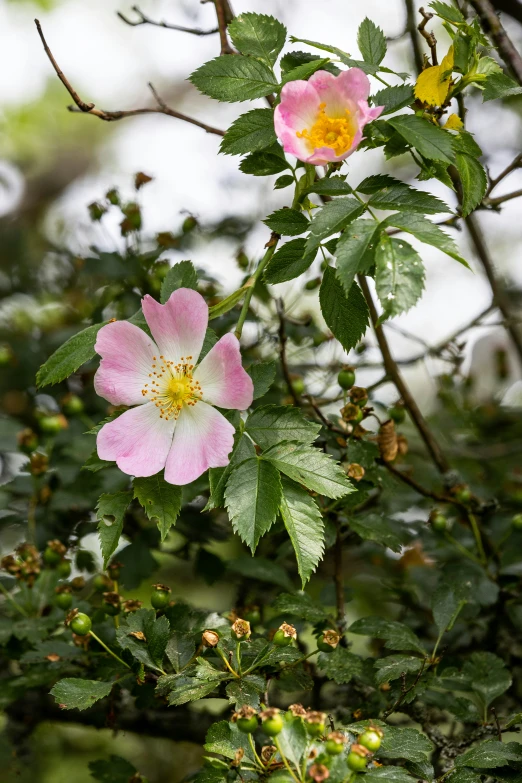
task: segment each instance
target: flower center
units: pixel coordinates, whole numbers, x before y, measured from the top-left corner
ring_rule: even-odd
[[[346,110],[346,117],[334,118],[328,116],[325,112],[326,103],[321,103],[319,107],[319,112],[316,120],[310,129],[305,128],[301,131],[296,131],[296,136],[306,140],[311,151],[324,146],[329,147],[334,150],[336,155],[340,155],[347,151],[351,147],[353,140],[352,126],[350,120],[350,112]]]
[[[180,362],[176,364],[162,356],[153,357],[152,370],[149,374],[150,382],[144,385],[142,396],[147,397],[150,401],[154,402],[160,413],[160,417],[168,421],[171,417],[177,419],[183,405],[194,406],[202,397],[202,391],[199,382],[193,379],[194,364],[191,363],[192,356],[181,357]]]

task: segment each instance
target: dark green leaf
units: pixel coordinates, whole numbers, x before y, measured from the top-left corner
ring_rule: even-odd
[[[365,333],[369,322],[369,313],[364,297],[358,285],[353,282],[347,295],[333,268],[327,266],[324,271],[319,297],[322,314],[328,326],[336,338],[347,352],[356,346]]]
[[[384,226],[393,226],[411,234],[421,241],[437,248],[469,268],[467,263],[458,252],[458,248],[454,240],[445,233],[440,227],[423,216],[414,214],[401,212],[390,216],[383,223]]]
[[[36,376],[37,387],[41,387],[51,384],[55,384],[68,377],[84,364],[95,356],[95,345],[98,332],[107,322],[90,326],[74,335],[55,351],[52,355],[40,368]]]
[[[170,529],[175,523],[181,509],[182,495],[181,487],[165,482],[162,472],[149,477],[141,478],[135,478],[133,482],[134,496],[144,509],[147,516],[150,520],[156,520],[161,534],[162,541],[165,539]]]
[[[221,468],[211,468],[209,471],[209,478],[211,494],[205,510],[209,510],[219,507],[223,507],[225,502],[225,488],[233,468],[248,458],[255,457],[255,450],[251,441],[240,432],[236,432],[234,448],[230,457],[230,461],[228,466]]]
[[[328,678],[339,684],[348,684],[354,677],[358,677],[362,673],[363,665],[361,658],[340,645],[338,645],[332,654],[321,653],[319,657],[318,665]]]
[[[422,118],[415,115],[408,114],[394,117],[388,120],[389,124],[412,146],[422,155],[430,160],[439,160],[448,163],[453,162],[452,138],[450,134]]]
[[[353,623],[348,630],[351,633],[369,636],[385,640],[385,647],[394,650],[415,650],[425,655],[425,651],[420,641],[411,629],[401,623],[375,616],[371,617],[361,618]]]
[[[370,514],[351,516],[349,522],[351,529],[355,531],[362,539],[367,540],[374,541],[390,549],[395,552],[400,552],[405,542],[404,539],[399,536],[396,531],[390,524],[384,516],[375,513]]]
[[[305,64],[323,59],[319,55],[315,55],[308,52],[297,51],[293,51],[285,54],[280,61],[281,73],[285,75],[299,66]],[[340,72],[336,65],[331,62],[323,66],[323,69],[328,71],[337,76]]]
[[[288,759],[299,769],[307,746],[308,740],[303,721],[299,718],[285,720],[283,731],[278,736],[279,741],[284,755]]]
[[[197,289],[198,281],[196,271],[191,261],[185,260],[175,264],[168,272],[162,283],[161,289],[160,300],[163,305],[174,291],[180,288],[184,288]]]
[[[346,228],[339,239],[336,248],[335,254],[337,262],[337,277],[341,282],[347,294],[348,293],[357,274],[364,272],[373,264],[375,244],[378,237],[379,227],[376,221],[359,218]]]
[[[276,368],[276,363],[272,361],[267,361],[251,365],[247,371],[252,379],[254,387],[254,399],[258,399],[264,396],[270,388],[275,378]]]
[[[417,673],[420,669],[422,665],[422,660],[416,656],[396,655],[393,655],[377,659],[374,664],[376,670],[375,679],[378,684],[386,683],[400,678],[402,674]]]
[[[243,13],[233,19],[228,26],[228,31],[235,47],[243,54],[258,58],[270,66],[275,63],[279,54],[285,43],[287,30],[284,25],[272,16],[254,13]]]
[[[281,235],[292,236],[301,234],[308,230],[310,223],[303,213],[296,210],[288,208],[284,208],[274,212],[263,221],[271,230]]]
[[[490,652],[474,652],[465,663],[463,669],[463,675],[470,678],[472,685],[472,689],[480,698],[485,707],[489,707],[492,701],[509,689],[512,683],[511,675],[501,658]]]
[[[234,102],[240,102],[257,98],[263,97],[273,92],[277,84],[273,71],[265,63],[253,58],[244,57],[240,55],[221,55],[201,66],[190,76],[190,80],[200,92],[219,101]]]
[[[314,260],[315,253],[305,255],[306,240],[302,238],[298,238],[290,241],[281,246],[271,258],[264,272],[264,279],[269,284],[278,284],[296,278],[305,272]]]
[[[265,690],[266,684],[265,678],[255,674],[251,674],[234,681],[227,685],[226,690],[226,694],[236,710],[245,705],[259,709],[260,703],[260,695]]]
[[[229,562],[227,566],[230,571],[241,575],[245,577],[280,586],[287,590],[294,589],[286,569],[281,565],[265,558],[255,557],[244,555]]]
[[[522,94],[522,87],[510,77],[506,74],[502,73],[492,73],[487,78],[484,84],[483,97],[484,102],[500,98],[507,98]]]
[[[319,424],[307,420],[299,409],[289,406],[266,405],[258,408],[248,417],[245,429],[252,438],[262,449],[266,449],[283,441],[296,441],[306,444],[312,443],[318,435],[320,428]]]
[[[365,62],[375,65],[379,65],[385,56],[387,47],[386,43],[386,39],[381,29],[375,25],[367,16],[360,25],[357,34],[357,41],[360,51]]]
[[[328,619],[328,615],[322,605],[312,600],[305,592],[300,593],[284,594],[280,594],[275,601],[273,606],[275,610],[284,615],[290,615],[307,621],[311,623],[323,622]]]
[[[482,769],[490,769],[505,766],[511,762],[522,764],[522,744],[516,742],[504,743],[494,739],[489,739],[475,746],[456,758],[455,763],[458,768],[464,766]]]
[[[165,651],[166,655],[173,667],[176,673],[179,673],[191,660],[196,650],[196,645],[193,634],[185,633],[178,631],[174,631],[170,636],[167,643]]]
[[[165,616],[157,618],[154,610],[142,608],[126,616],[121,622],[116,634],[120,647],[127,650],[140,662],[158,671],[162,671],[162,663],[170,633],[169,622]]]
[[[274,522],[279,506],[281,495],[281,485],[278,471],[269,463],[256,457],[247,460],[233,470],[227,484],[225,492],[225,501],[228,513],[234,530],[249,547],[254,552],[260,539],[270,528]]]
[[[339,464],[331,456],[316,448],[303,444],[287,442],[272,447],[263,454],[264,458],[269,461],[280,471],[299,484],[303,484],[309,489],[331,498],[336,499],[355,491]]]
[[[285,158],[270,151],[264,151],[262,152],[255,152],[249,155],[241,161],[239,168],[244,174],[251,174],[255,176],[268,176],[277,174],[290,167]]]
[[[51,692],[61,709],[75,709],[84,710],[89,708],[97,701],[109,695],[113,686],[113,682],[101,682],[90,680],[75,678],[65,678],[57,682],[52,689]]]
[[[274,127],[274,117],[272,109],[255,109],[240,116],[230,127],[225,134],[220,146],[220,152],[231,155],[240,155],[262,150],[277,142]]]
[[[477,159],[467,154],[461,153],[457,153],[456,158],[456,165],[462,186],[463,195],[462,202],[462,214],[464,218],[471,213],[480,203],[485,195],[487,188],[487,176],[483,167]]]
[[[387,87],[379,91],[372,97],[373,106],[384,106],[383,115],[392,113],[413,103],[414,99],[413,88],[409,85],[394,85],[396,86]]]
[[[283,491],[280,508],[281,515],[295,551],[298,567],[298,571],[301,578],[303,589],[306,583],[322,558],[324,551],[324,525],[321,513],[315,502],[305,490],[293,482],[283,479],[282,484]]]
[[[453,619],[459,607],[459,603],[452,588],[449,584],[443,582],[439,584],[432,597],[432,609],[434,620],[440,634],[445,632]]]
[[[169,686],[168,701],[169,705],[174,706],[179,706],[192,701],[200,700],[212,693],[219,685],[221,678],[217,678],[213,680],[204,680],[182,674],[176,675],[169,675],[162,677],[158,680],[158,688]]]
[[[138,780],[133,777],[136,773],[136,769],[130,762],[119,756],[115,755],[111,755],[109,760],[98,760],[89,762],[89,768],[92,778],[103,783],[129,783],[131,779]]]
[[[232,760],[235,759],[237,750],[244,747],[245,743],[244,739],[245,735],[241,733],[235,724],[228,721],[215,722],[209,729],[207,733],[204,748],[207,752],[218,754]],[[252,760],[251,751],[247,744],[245,750],[245,758]]]
[[[379,783],[384,780],[388,783],[413,783],[414,779],[404,768],[400,767],[387,766],[371,769],[365,775],[365,783]]]
[[[131,501],[132,495],[130,491],[122,491],[111,495],[105,494],[100,496],[96,509],[96,514],[98,521],[98,530],[101,549],[104,561],[104,569],[117,546],[123,527],[123,521],[126,509]]]
[[[306,80],[318,70],[322,68],[329,63],[329,58],[319,59],[307,63],[303,63],[291,70],[283,74],[281,82],[282,86],[291,81],[298,80]]]
[[[335,176],[334,177],[319,179],[312,184],[308,189],[309,191],[318,195],[328,195],[333,196],[348,195],[354,192],[353,191],[352,187],[346,182],[345,177]]]
[[[387,210],[400,210],[404,212],[411,211],[426,214],[434,214],[448,212],[450,211],[449,207],[439,199],[431,194],[410,187],[404,183],[398,183],[382,189],[370,198],[369,203],[373,208]]]
[[[339,198],[327,203],[324,207],[314,214],[310,226],[310,234],[307,241],[306,254],[313,252],[319,245],[321,241],[340,231],[344,228],[352,221],[361,215],[366,207],[354,198]]]
[[[278,177],[274,185],[274,189],[283,189],[290,186],[294,183],[294,178],[290,175],[283,175]]]
[[[409,243],[383,234],[377,246],[375,255],[376,271],[375,280],[377,293],[384,311],[384,317],[391,317],[407,311],[416,304],[423,292],[425,274],[422,259]]]

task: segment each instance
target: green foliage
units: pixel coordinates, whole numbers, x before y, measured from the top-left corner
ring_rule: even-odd
[[[314,260],[314,254],[305,255],[306,239],[299,238],[290,241],[281,246],[274,254],[270,260],[264,272],[264,278],[267,283],[272,284],[277,284],[297,278],[306,271]]]
[[[161,288],[160,300],[163,305],[174,291],[180,288],[186,288],[197,289],[198,282],[196,270],[190,261],[182,261],[177,263],[172,267],[169,270],[163,281]]]
[[[457,153],[456,158],[456,166],[458,170],[463,192],[462,211],[463,216],[469,215],[480,203],[485,194],[487,187],[487,177],[483,167],[473,156],[463,153]]]
[[[147,478],[135,478],[133,484],[134,496],[142,506],[149,519],[156,520],[160,531],[162,540],[166,538],[169,530],[175,523],[181,508],[182,495],[181,488],[166,482],[160,473]]]
[[[240,155],[263,150],[275,143],[276,139],[274,128],[273,113],[271,109],[255,109],[240,116],[228,129],[220,145],[220,152],[231,155]]]
[[[283,441],[294,441],[308,445],[314,441],[321,426],[306,419],[300,410],[296,408],[272,405],[268,405],[256,409],[248,418],[246,424],[246,431],[257,444],[263,449],[267,449],[278,444]]]
[[[452,163],[454,158],[450,135],[427,121],[415,115],[401,115],[390,119],[387,122],[401,135],[403,139],[422,155],[430,160]]]
[[[285,479],[282,483],[282,493],[280,507],[280,513],[295,550],[299,574],[301,578],[303,588],[320,561],[324,551],[324,525],[322,516],[316,504],[310,495],[298,485]]]
[[[73,709],[84,710],[89,708],[99,700],[109,695],[113,687],[113,683],[74,678],[65,678],[56,683],[52,689],[51,693],[61,708],[66,710]]]
[[[238,56],[221,55],[203,65],[191,75],[190,80],[199,91],[206,95],[219,101],[232,102],[240,102],[257,98],[263,97],[274,91],[277,82],[271,68],[261,61],[253,58]]]
[[[36,380],[39,387],[58,383],[68,377],[80,367],[95,356],[95,345],[98,332],[106,322],[90,326],[74,335],[59,348],[55,352],[38,371]]]
[[[378,227],[375,221],[363,218],[359,218],[347,227],[337,243],[335,253],[337,264],[337,277],[341,282],[348,295],[357,273],[363,273],[373,264],[375,244],[378,236]]]
[[[420,298],[424,287],[425,272],[421,258],[411,245],[402,240],[382,235],[375,252],[376,274],[375,279],[377,292],[386,318],[397,315],[408,310],[415,305]]]
[[[116,632],[116,637],[121,648],[128,651],[137,661],[157,671],[162,672],[162,666],[170,631],[168,619],[164,616],[156,618],[154,610],[140,609],[124,618]]]
[[[118,545],[120,537],[122,532],[124,515],[132,497],[130,491],[122,491],[111,495],[105,494],[100,496],[96,509],[100,542],[105,568]]]
[[[250,549],[254,552],[260,539],[273,525],[278,509],[281,496],[281,485],[278,471],[267,461],[260,459],[256,456],[247,460],[232,470],[225,492],[225,502],[233,528]]]
[[[303,233],[309,228],[309,222],[305,216],[297,210],[285,208],[277,211],[273,213],[263,221],[271,230],[279,234],[287,236],[295,236]]]
[[[346,351],[354,348],[365,333],[369,322],[369,315],[367,305],[359,287],[354,282],[347,293],[335,272],[331,267],[326,267],[324,273],[320,291],[320,305],[324,319],[334,335]]]
[[[227,28],[234,45],[242,54],[249,55],[263,61],[269,66],[274,65],[286,39],[286,29],[284,25],[272,16],[250,13],[243,13],[234,19]]]
[[[381,29],[369,18],[365,18],[358,29],[357,37],[357,41],[359,48],[364,60],[369,63],[378,66],[385,56],[387,47],[385,37]]]

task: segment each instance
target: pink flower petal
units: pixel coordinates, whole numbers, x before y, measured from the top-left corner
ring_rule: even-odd
[[[194,379],[200,382],[203,393],[203,400],[219,407],[243,410],[247,409],[253,402],[253,384],[251,378],[242,367],[239,340],[232,334],[227,334],[220,339],[209,352],[194,372]]]
[[[154,356],[159,352],[152,339],[142,330],[136,326],[125,321],[116,321],[101,328],[97,335],[95,351],[102,356],[99,368],[95,375],[94,384],[97,394],[115,405],[129,405],[142,404],[145,400],[141,391],[149,380],[148,376],[151,371]]]
[[[350,99],[357,104],[361,100],[367,101],[370,91],[370,83],[366,74],[360,68],[353,68],[342,72],[337,78],[338,89],[343,93],[346,99]]]
[[[154,403],[150,402],[128,410],[116,419],[104,425],[97,435],[97,449],[100,459],[116,462],[121,471],[131,476],[146,477],[154,475],[164,467],[172,442],[175,420],[160,419],[159,412]]]
[[[143,312],[152,333],[161,353],[169,360],[178,362],[181,357],[186,358],[190,356],[195,365],[201,351],[208,323],[208,307],[203,297],[197,292],[191,289],[182,288],[173,292],[166,304],[162,305],[147,294],[142,301]]]
[[[310,154],[305,139],[297,138],[296,133],[312,126],[317,118],[320,100],[316,91],[307,81],[297,80],[288,83],[282,88],[280,104],[275,108],[274,121],[276,134],[282,143],[284,151],[302,160]]]
[[[346,71],[337,76],[322,70],[318,70],[310,78],[309,83],[313,86],[319,97],[321,103],[325,104],[325,112],[327,116],[334,118],[342,118],[346,117],[347,102],[351,97],[343,87],[342,78],[347,75],[351,71]]]
[[[167,458],[165,470],[165,481],[178,485],[185,485],[195,480],[209,468],[226,466],[229,461],[229,455],[233,447],[234,427],[215,409],[201,401],[192,407],[184,406],[177,421],[172,446]]]

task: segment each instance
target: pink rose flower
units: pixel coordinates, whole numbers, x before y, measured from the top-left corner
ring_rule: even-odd
[[[143,312],[154,339],[136,326],[126,321],[113,322],[99,330],[95,348],[102,358],[95,379],[96,392],[114,405],[135,406],[101,428],[97,436],[98,456],[104,460],[115,461],[124,473],[139,477],[151,476],[165,468],[165,481],[178,485],[189,484],[211,467],[226,467],[233,446],[234,428],[214,406],[243,410],[251,405],[253,398],[253,382],[242,366],[239,342],[233,334],[223,336],[198,365],[208,322],[208,307],[203,297],[194,290],[184,288],[174,291],[164,306],[148,295],[142,301]]]
[[[321,69],[313,74],[308,81],[298,80],[289,82],[282,88],[280,104],[275,109],[275,131],[283,146],[284,151],[293,155],[301,161],[315,165],[322,165],[343,160],[353,153],[362,139],[364,125],[379,117],[384,107],[370,107],[367,100],[370,92],[370,83],[365,73],[356,67],[335,75]]]

